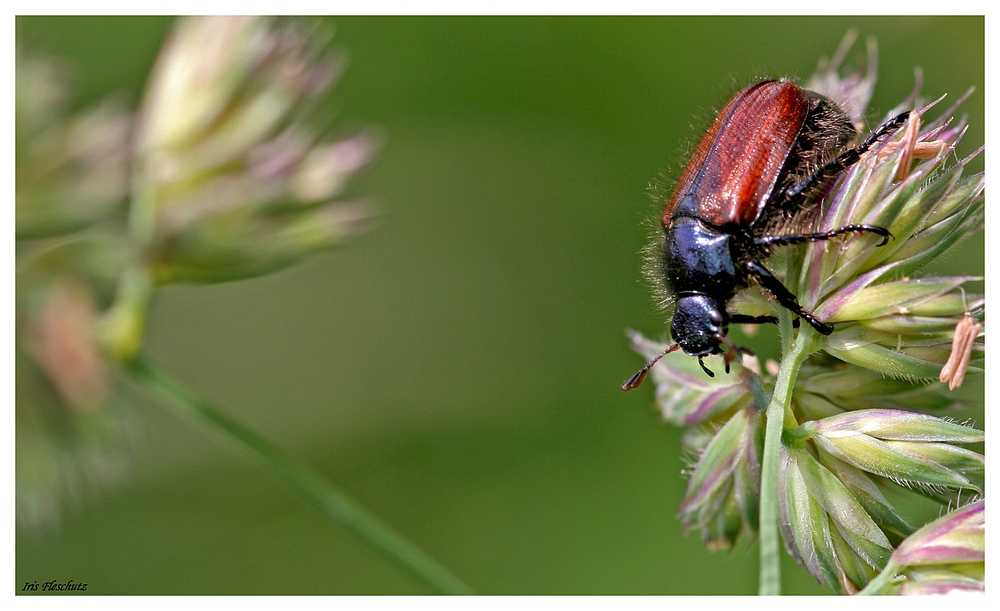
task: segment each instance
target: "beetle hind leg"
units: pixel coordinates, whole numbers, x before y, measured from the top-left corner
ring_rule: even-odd
[[[888,120],[877,128],[855,147],[849,149],[837,157],[831,160],[801,181],[784,192],[781,199],[788,201],[796,200],[806,196],[816,187],[827,180],[834,177],[848,169],[860,160],[864,154],[882,138],[900,128],[906,121],[909,116],[909,112],[904,112]]]

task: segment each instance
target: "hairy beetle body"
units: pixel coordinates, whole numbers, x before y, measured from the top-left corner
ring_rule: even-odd
[[[702,363],[703,356],[725,354],[726,371],[738,352],[748,350],[734,345],[727,337],[729,323],[776,323],[776,317],[732,314],[726,309],[730,299],[752,282],[758,284],[777,301],[822,334],[829,335],[834,329],[807,312],[761,261],[773,247],[828,239],[852,233],[876,233],[886,242],[890,236],[886,229],[867,225],[849,225],[824,232],[776,234],[786,221],[801,213],[815,189],[855,163],[878,139],[900,127],[908,115],[902,114],[885,123],[854,148],[843,149],[857,134],[848,116],[828,98],[785,81],[764,81],[740,91],[723,107],[692,154],[668,200],[661,219],[664,233],[660,262],[663,281],[676,300],[671,325],[672,345],[660,355],[679,349],[698,358],[707,375],[715,375]],[[624,391],[638,386],[658,357],[622,385]]]

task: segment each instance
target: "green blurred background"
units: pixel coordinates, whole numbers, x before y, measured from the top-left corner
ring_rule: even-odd
[[[380,227],[347,245],[275,275],[208,287],[168,287],[154,302],[145,354],[161,368],[305,460],[484,594],[755,594],[757,549],[744,543],[731,553],[709,553],[696,533],[684,534],[674,515],[684,488],[677,430],[659,423],[651,386],[623,395],[618,385],[643,363],[626,344],[625,327],[663,337],[666,322],[653,306],[639,270],[646,220],[657,214],[646,187],[661,171],[676,175],[684,145],[698,138],[713,112],[737,88],[763,76],[809,77],[820,55],[831,55],[848,29],[878,40],[880,78],[869,117],[874,122],[912,90],[914,66],[922,66],[927,97],[978,90],[963,107],[972,124],[958,155],[969,154],[984,141],[984,18],[605,18],[409,18],[354,17],[330,19],[351,64],[328,103],[338,125],[379,127],[387,137],[380,160],[352,192],[376,199],[386,214]],[[333,524],[251,460],[146,402],[136,406],[142,422],[130,479],[70,513],[60,530],[38,536],[17,532],[16,581],[67,579],[89,583],[88,594],[414,594],[426,591]],[[114,91],[135,103],[171,20],[164,18],[18,18],[17,40],[24,49],[60,54],[76,72],[77,103],[83,107]],[[979,235],[933,271],[983,274],[983,239]],[[784,586],[787,594],[823,593],[808,575],[785,557]],[[982,423],[982,381],[974,378],[961,393],[974,401],[967,415]],[[777,355],[769,330],[750,341],[764,357]]]

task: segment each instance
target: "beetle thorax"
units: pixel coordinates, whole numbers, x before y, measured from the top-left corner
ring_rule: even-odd
[[[724,305],[741,285],[742,275],[736,266],[739,258],[733,248],[738,237],[712,228],[697,218],[679,217],[667,228],[663,251],[664,273],[674,293],[680,296],[687,294],[705,294]]]

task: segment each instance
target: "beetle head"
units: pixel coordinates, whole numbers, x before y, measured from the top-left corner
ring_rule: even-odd
[[[724,310],[711,298],[702,294],[695,294],[680,297],[677,301],[671,326],[671,336],[681,347],[686,354],[699,357],[721,353],[720,343],[724,341],[726,331]]]

